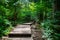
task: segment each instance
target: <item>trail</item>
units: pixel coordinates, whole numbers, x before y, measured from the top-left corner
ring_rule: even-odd
[[[3,37],[3,40],[42,40],[41,39],[41,35],[39,31],[38,33],[35,29],[36,26],[34,25],[31,24],[33,23],[26,23],[22,24],[19,24],[15,27],[13,29],[10,33],[10,35],[9,33],[7,37]],[[40,39],[39,39],[39,38],[40,38]]]

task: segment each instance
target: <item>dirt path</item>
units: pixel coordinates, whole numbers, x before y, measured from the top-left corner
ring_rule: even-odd
[[[42,40],[42,34],[41,29],[37,29],[35,25],[32,25],[32,32],[33,36],[32,34],[34,40]]]

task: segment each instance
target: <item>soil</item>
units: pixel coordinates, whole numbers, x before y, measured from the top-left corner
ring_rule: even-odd
[[[39,29],[33,25],[32,28],[32,36],[34,40],[42,40],[42,34],[41,29]]]

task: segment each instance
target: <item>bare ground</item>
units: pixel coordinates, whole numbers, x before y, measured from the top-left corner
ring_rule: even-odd
[[[32,36],[34,40],[42,40],[42,34],[41,29],[37,29],[37,27],[33,25],[32,28]]]

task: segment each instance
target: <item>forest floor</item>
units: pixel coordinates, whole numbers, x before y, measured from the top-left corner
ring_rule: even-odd
[[[34,40],[42,40],[42,33],[41,29],[38,29],[36,25],[32,25],[32,32],[33,36],[32,34]]]

